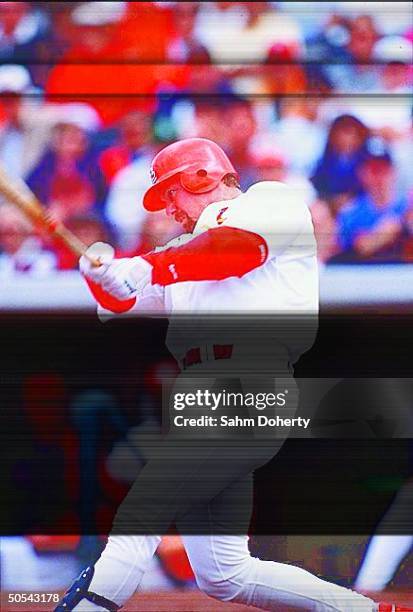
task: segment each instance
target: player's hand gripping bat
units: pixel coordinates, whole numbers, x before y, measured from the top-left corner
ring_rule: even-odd
[[[72,253],[79,257],[85,255],[91,262],[95,266],[100,266],[99,259],[95,259],[86,253],[88,247],[72,233],[63,223],[53,220],[26,184],[20,179],[12,178],[8,176],[4,169],[0,167],[0,194],[10,203],[16,206],[35,227],[52,237],[57,238],[69,248]]]

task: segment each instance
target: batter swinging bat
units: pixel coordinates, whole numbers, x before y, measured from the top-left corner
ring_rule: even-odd
[[[86,254],[87,246],[80,240],[67,228],[62,223],[57,222],[50,218],[48,214],[24,181],[20,179],[12,178],[8,176],[4,169],[0,167],[0,194],[10,203],[14,205],[21,210],[25,217],[29,219],[33,225],[44,231],[52,237],[56,237],[68,247],[72,253],[79,257]],[[94,266],[100,266],[99,260],[86,255]]]

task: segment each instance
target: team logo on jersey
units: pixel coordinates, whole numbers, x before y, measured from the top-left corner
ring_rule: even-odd
[[[217,216],[216,221],[218,225],[221,225],[227,219],[223,215],[228,208],[229,207],[223,207],[219,212]]]
[[[155,172],[152,166],[150,169],[150,176],[152,184],[155,184],[157,181],[157,177]]]

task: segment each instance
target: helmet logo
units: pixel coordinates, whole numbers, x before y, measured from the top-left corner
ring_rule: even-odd
[[[152,184],[156,184],[157,180],[157,176],[153,167],[154,166],[151,166],[150,171],[150,176]]]
[[[226,217],[223,216],[226,210],[228,210],[228,207],[223,207],[219,212],[216,219],[217,224],[220,225],[226,220]]]

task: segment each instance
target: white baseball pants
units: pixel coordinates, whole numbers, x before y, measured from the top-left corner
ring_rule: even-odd
[[[232,446],[207,444],[206,448],[172,444],[148,462],[138,477],[120,508],[114,523],[116,535],[110,536],[107,546],[95,566],[95,574],[89,589],[120,605],[124,604],[138,588],[144,573],[161,540],[157,535],[125,535],[131,533],[164,534],[171,522],[175,522],[181,534],[199,588],[210,596],[223,601],[242,603],[262,609],[286,612],[309,610],[319,612],[372,612],[376,609],[373,601],[348,589],[324,581],[304,570],[290,565],[261,560],[250,556],[247,536],[238,534],[247,533],[252,507],[252,471],[270,459],[282,445],[283,440],[274,440],[266,449],[265,442],[247,441]],[[83,600],[76,608],[76,612],[96,611],[101,608]],[[191,384],[196,388],[212,388],[208,381],[194,379]],[[176,382],[183,385],[182,378]]]
[[[327,582],[298,567],[254,558],[249,553],[247,536],[204,536],[183,536],[184,544],[200,589],[211,597],[224,601],[241,603],[262,609],[289,612],[306,610],[320,612],[373,612],[376,605],[370,600],[350,590]],[[91,591],[98,593],[120,605],[124,604],[136,591],[151,557],[155,552],[161,538],[157,536],[111,536],[101,557],[96,564],[94,577],[90,586]],[[75,607],[76,612],[104,610],[85,600]]]

